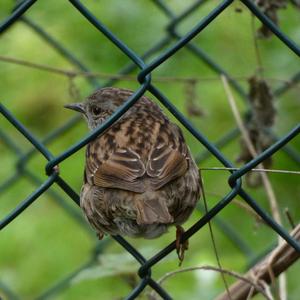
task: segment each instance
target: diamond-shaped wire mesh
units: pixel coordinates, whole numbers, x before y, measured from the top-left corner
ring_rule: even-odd
[[[124,41],[118,38],[116,32],[109,29],[84,5],[83,1],[70,0],[68,9],[77,11],[79,18],[83,18],[87,21],[86,26],[92,26],[126,56],[130,63],[117,72],[121,75],[125,75],[139,68],[136,80],[138,87],[130,98],[108,119],[100,126],[58,155],[54,155],[48,148],[51,143],[62,138],[64,134],[73,128],[79,121],[79,117],[74,117],[46,135],[43,139],[39,139],[24,126],[18,117],[11,113],[4,105],[0,105],[1,115],[22,135],[33,145],[32,150],[24,151],[13,138],[4,130],[0,128],[0,136],[3,143],[17,157],[14,172],[8,174],[2,181],[0,187],[1,193],[13,186],[15,182],[25,178],[37,188],[27,198],[19,202],[15,209],[1,219],[0,226],[1,230],[7,226],[44,193],[48,192],[55,201],[81,226],[86,229],[88,234],[92,233],[83,221],[79,210],[74,208],[66,198],[50,187],[57,185],[78,205],[79,197],[56,166],[68,159],[114,123],[119,118],[146,92],[152,94],[181,124],[206,149],[195,157],[198,163],[212,156],[228,169],[235,167],[220,150],[239,136],[239,130],[235,128],[225,134],[215,143],[206,138],[179,110],[151,78],[151,73],[161,66],[165,64],[179,51],[184,48],[210,68],[213,72],[226,77],[232,89],[247,103],[248,96],[243,87],[205,51],[192,42],[197,37],[229,7],[233,5],[233,0],[222,1],[218,4],[193,27],[184,34],[180,33],[179,26],[191,16],[193,12],[207,2],[202,0],[195,1],[179,14],[175,14],[166,1],[159,0],[153,1],[153,5],[169,19],[163,37],[157,41],[153,41],[143,55],[139,55],[128,47]],[[298,125],[279,138],[272,132],[273,144],[239,169],[228,171],[229,192],[220,199],[206,214],[202,205],[199,209],[205,214],[184,233],[183,240],[187,239],[194,235],[213,218],[219,228],[235,243],[237,247],[245,256],[253,258],[253,252],[242,237],[218,216],[219,212],[227,206],[236,196],[240,196],[269,226],[295,249],[300,253],[300,245],[261,207],[253,196],[243,188],[241,178],[252,169],[279,151],[285,151],[295,164],[300,164],[300,153],[287,144],[299,134],[300,126]],[[35,0],[25,0],[18,3],[11,15],[0,24],[0,34],[9,34],[8,30],[17,24],[30,28],[38,36],[80,71],[88,73],[89,69],[75,55],[76,51],[69,51],[43,28],[35,23],[36,22],[24,14],[39,2]],[[136,272],[141,279],[125,299],[134,299],[140,295],[145,287],[149,286],[164,299],[172,299],[172,293],[161,287],[151,276],[151,269],[175,249],[175,242],[173,242],[148,259],[120,235],[112,238],[126,250],[140,263],[140,267]],[[243,5],[272,32],[293,55],[295,60],[300,54],[300,48],[287,36],[265,15],[258,8],[251,0],[242,0]],[[69,282],[83,269],[93,264],[111,240],[106,239],[96,246],[93,254],[88,262],[49,289],[44,291],[37,299],[44,299],[52,297],[68,286]],[[26,168],[30,159],[38,154],[44,156],[47,161],[45,168],[48,178],[43,182],[31,171]],[[297,72],[288,82],[283,84],[273,92],[275,96],[280,96],[289,90],[300,78]],[[100,84],[95,76],[86,76],[85,78],[93,89],[114,84],[119,80],[118,76],[104,83]],[[0,288],[9,299],[19,299],[10,288],[0,282]],[[72,79],[73,74],[66,74]],[[138,29],[135,34],[140,34]]]

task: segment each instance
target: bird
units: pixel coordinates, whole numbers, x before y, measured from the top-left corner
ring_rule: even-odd
[[[143,96],[112,125],[87,145],[83,184],[80,193],[80,205],[87,220],[97,233],[99,239],[103,238],[105,234],[126,236],[138,238],[154,239],[167,232],[170,226],[176,226],[176,250],[181,263],[183,259],[185,251],[188,247],[188,241],[181,242],[181,237],[184,232],[182,225],[189,217],[193,211],[200,197],[201,186],[198,168],[185,141],[181,129],[175,123],[171,122],[159,106],[147,97]],[[82,102],[68,104],[64,106],[81,113],[86,120],[90,130],[94,130],[108,118],[134,93],[130,90],[114,87],[105,87],[95,91]]]

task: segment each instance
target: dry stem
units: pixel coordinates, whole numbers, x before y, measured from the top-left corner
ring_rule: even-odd
[[[272,277],[276,278],[283,272],[289,268],[300,256],[300,253],[298,252],[285,241],[278,246],[264,259],[260,262],[250,269],[244,277],[252,281],[257,279],[257,284],[262,288],[263,288],[261,283],[262,281],[267,284],[271,284],[272,280]],[[234,300],[241,300],[248,299],[247,297],[252,289],[253,285],[251,285],[244,280],[239,280],[229,288],[231,297]],[[291,232],[291,236],[298,241],[300,241],[300,224],[298,224],[295,229]],[[227,292],[225,292],[218,297],[214,300],[228,300]],[[257,290],[255,286],[253,290],[251,297],[261,291]],[[270,275],[270,268],[273,271]]]

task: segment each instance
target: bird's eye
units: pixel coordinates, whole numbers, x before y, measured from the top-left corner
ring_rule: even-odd
[[[95,115],[99,115],[102,111],[101,108],[100,108],[96,106],[95,105],[92,109],[92,113]]]

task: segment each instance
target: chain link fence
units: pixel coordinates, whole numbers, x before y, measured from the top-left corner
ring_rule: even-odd
[[[119,75],[101,85],[95,76],[85,76],[92,89],[113,85],[129,73],[138,68],[139,72],[136,79],[140,86],[129,99],[108,119],[96,129],[88,134],[62,153],[55,155],[49,151],[48,145],[58,139],[77,124],[80,118],[76,116],[40,140],[29,131],[4,105],[0,104],[0,111],[3,117],[32,144],[33,148],[29,151],[24,151],[12,137],[0,127],[0,137],[2,142],[16,157],[15,170],[11,173],[7,172],[7,178],[3,178],[0,187],[0,194],[12,187],[17,181],[25,178],[36,186],[36,190],[25,199],[12,211],[7,215],[2,217],[0,224],[1,230],[7,226],[44,193],[48,193],[64,210],[90,234],[91,232],[82,218],[80,210],[73,207],[68,198],[79,204],[79,196],[65,179],[60,175],[58,165],[81,149],[115,122],[148,90],[203,146],[206,150],[196,156],[197,164],[212,156],[218,160],[228,171],[228,183],[230,187],[230,192],[222,197],[217,204],[206,212],[204,206],[200,204],[199,209],[205,214],[184,233],[183,240],[190,238],[213,219],[215,223],[248,259],[252,261],[257,259],[252,248],[246,243],[244,238],[233,227],[218,216],[219,212],[227,206],[236,196],[240,196],[264,221],[270,228],[284,239],[292,247],[300,253],[300,244],[260,206],[258,202],[242,185],[242,178],[254,168],[269,158],[278,151],[284,151],[296,165],[300,165],[300,152],[288,144],[291,140],[296,138],[300,131],[300,125],[296,126],[283,136],[279,137],[273,132],[268,132],[272,139],[271,145],[246,163],[240,168],[236,168],[221,151],[229,142],[240,137],[240,128],[234,128],[214,143],[209,140],[183,115],[166,95],[151,81],[151,73],[166,62],[180,49],[185,48],[198,59],[205,63],[216,74],[223,76],[233,90],[249,104],[248,94],[241,85],[206,52],[193,43],[193,38],[200,35],[220,14],[233,4],[233,0],[222,1],[183,36],[177,28],[195,11],[208,1],[202,0],[195,1],[178,15],[173,12],[167,1],[157,0],[151,2],[169,19],[165,29],[165,35],[158,41],[152,44],[144,54],[140,56],[133,51],[98,19],[94,15],[83,3],[85,1],[69,0],[70,9],[74,9],[103,35],[129,59],[130,63],[119,71]],[[151,269],[175,249],[175,242],[173,242],[148,259],[121,236],[113,236],[112,239],[106,239],[96,244],[94,252],[89,261],[65,278],[44,291],[41,295],[37,295],[36,299],[50,299],[68,287],[69,282],[82,270],[96,262],[97,258],[113,240],[118,243],[139,262],[140,268],[136,271],[141,280],[125,299],[136,299],[148,285],[163,299],[172,299],[172,293],[164,289],[151,275]],[[24,14],[38,1],[34,0],[19,1],[10,16],[0,24],[0,36],[17,23],[29,27],[47,44],[60,54],[81,72],[86,74],[90,72],[83,62],[75,57],[74,51],[69,51],[43,28]],[[300,57],[300,48],[265,14],[258,8],[254,1],[246,0],[239,1],[271,32],[292,52]],[[37,154],[43,155],[48,162],[44,167],[48,178],[43,182],[32,172],[25,168],[30,159]],[[300,71],[272,93],[278,97],[289,91],[300,79]],[[0,281],[0,289],[7,299],[18,299],[23,298],[15,294],[13,287],[9,287]],[[65,192],[66,198],[62,196],[50,187],[57,185]],[[244,118],[251,118],[251,109]],[[153,57],[150,63],[144,63]],[[39,67],[32,64],[28,67]],[[67,74],[71,78],[75,74]],[[48,71],[59,72],[54,69]]]

